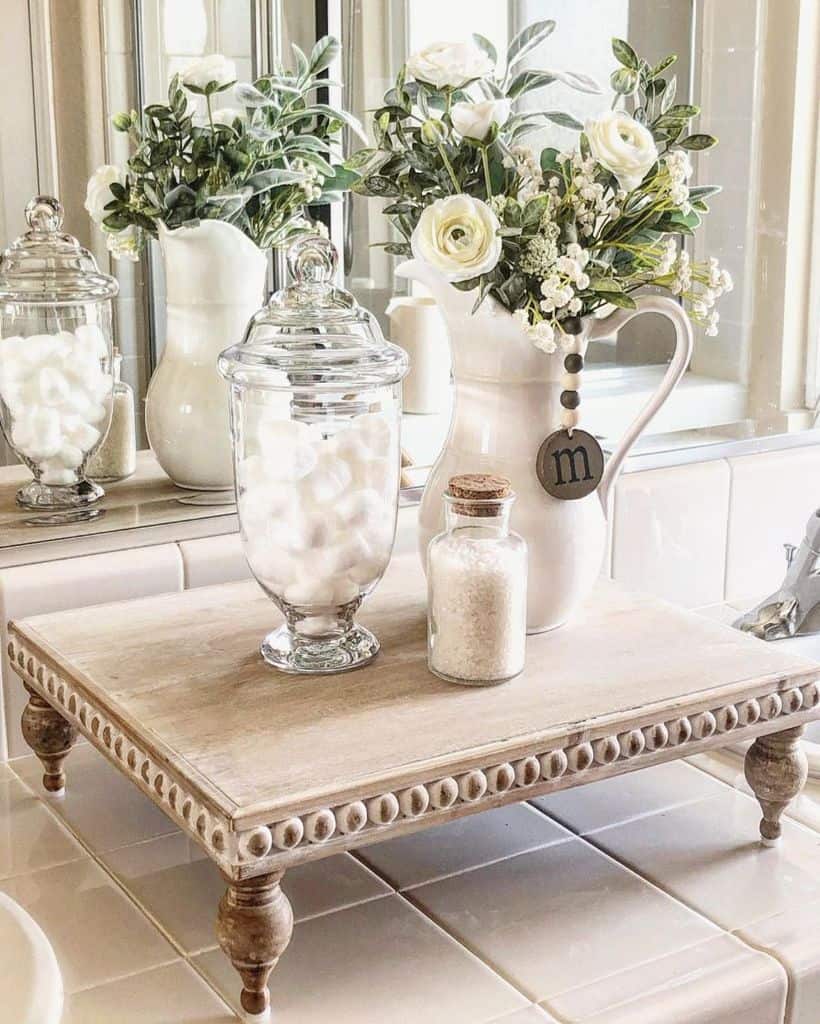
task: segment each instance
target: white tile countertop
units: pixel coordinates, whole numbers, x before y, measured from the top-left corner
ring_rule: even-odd
[[[815,1024],[820,1018],[820,833],[790,819],[779,849],[765,849],[755,841],[758,807],[743,791],[695,766],[679,761],[497,811],[293,869],[283,882],[297,919],[292,944],[271,978],[274,1019],[281,1024],[536,1024],[543,1021],[628,1024]],[[0,773],[0,886],[37,920],[55,949],[66,987],[65,1024],[230,1024],[236,987],[232,969],[215,944],[213,909],[223,886],[216,870],[180,832],[91,748],[83,745],[71,754],[66,799],[50,803],[39,794],[40,767],[32,755],[11,761]]]

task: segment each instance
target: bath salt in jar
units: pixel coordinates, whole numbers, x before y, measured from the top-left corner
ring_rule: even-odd
[[[527,587],[527,549],[524,540],[509,529],[510,510],[515,497],[506,478],[487,474],[468,474],[453,477],[445,494],[445,531],[432,540],[428,549],[428,662],[430,670],[447,681],[473,685],[493,684],[513,678],[523,670],[525,662]]]

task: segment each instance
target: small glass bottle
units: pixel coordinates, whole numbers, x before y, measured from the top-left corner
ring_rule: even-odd
[[[122,357],[118,350],[114,347],[112,360],[113,384],[112,417],[109,429],[102,443],[90,459],[87,466],[87,474],[92,480],[104,483],[111,483],[125,479],[135,472],[136,464],[135,404],[133,390],[121,377]]]
[[[523,671],[525,660],[527,593],[527,550],[525,540],[509,529],[510,510],[515,497],[507,478],[484,474],[467,474],[453,477],[444,496],[446,531],[433,538],[428,549],[428,666],[433,673],[449,681],[473,685],[485,685],[509,680]]]

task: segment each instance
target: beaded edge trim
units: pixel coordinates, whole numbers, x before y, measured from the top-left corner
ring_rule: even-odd
[[[8,643],[8,655],[15,672],[102,749],[187,832],[206,847],[213,859],[230,873],[247,867],[260,874],[268,858],[272,868],[286,854],[312,847],[349,845],[349,837],[378,830],[385,832],[403,822],[457,809],[460,804],[476,807],[510,792],[525,800],[527,790],[537,785],[556,781],[567,775],[597,774],[596,770],[672,747],[680,747],[782,717],[786,729],[788,717],[820,706],[820,684],[816,681],[752,698],[566,746],[418,784],[403,789],[316,810],[234,833],[228,820],[190,794],[174,772],[155,764],[153,759],[64,680],[14,639]]]

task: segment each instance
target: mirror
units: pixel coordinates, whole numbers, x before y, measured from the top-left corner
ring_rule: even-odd
[[[724,454],[726,444],[785,444],[814,430],[820,395],[820,331],[817,220],[816,38],[799,30],[802,4],[791,4],[766,26],[762,0],[728,0],[723,4],[676,0],[506,0],[376,0],[183,0],[69,0],[48,4],[13,0],[5,10],[0,56],[19,93],[32,99],[0,111],[2,139],[0,232],[6,245],[22,231],[24,205],[35,191],[59,193],[66,210],[66,227],[120,280],[116,305],[116,336],[123,358],[123,378],[135,389],[138,445],[146,447],[142,410],[148,383],[163,345],[164,295],[158,260],[149,250],[139,263],[113,262],[83,208],[87,178],[96,165],[127,159],[128,139],[111,128],[110,115],[163,98],[169,77],[196,56],[220,51],[235,63],[239,80],[251,80],[279,55],[289,64],[292,41],[309,50],[317,36],[329,31],[343,40],[342,57],[331,73],[346,84],[340,101],[366,123],[408,55],[434,40],[481,33],[503,54],[514,33],[537,19],[554,18],[557,30],[526,60],[534,67],[572,68],[606,84],[616,66],[610,38],[626,37],[650,60],[677,53],[677,101],[693,101],[703,108],[702,128],[720,137],[718,148],[695,156],[695,183],[723,185],[692,252],[713,254],[731,271],[736,288],[722,299],[720,336],[712,338],[697,330],[694,355],[683,382],[639,444],[657,463]],[[588,357],[584,397],[585,425],[611,448],[654,389],[670,357],[673,341],[666,323],[647,316],[594,346]],[[392,298],[411,295],[410,285],[394,276],[397,260],[378,246],[392,240],[381,200],[351,195],[325,215],[342,256],[345,285],[391,330],[387,309]],[[441,445],[449,419],[445,361],[434,412],[404,414],[404,443],[421,481]],[[555,83],[518,102],[567,111],[580,121],[600,111],[601,98]],[[573,134],[553,125],[531,143],[568,146]]]

